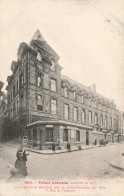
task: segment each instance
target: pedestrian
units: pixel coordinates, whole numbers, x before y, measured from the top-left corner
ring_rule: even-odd
[[[55,143],[53,143],[52,146],[53,154],[56,153],[55,148]]]
[[[69,142],[67,144],[67,151],[70,152],[71,152],[71,146]]]
[[[97,139],[95,139],[95,145],[97,145]]]
[[[79,148],[77,149],[82,150],[81,144],[79,142],[78,147]]]
[[[28,154],[26,154],[26,150],[22,150],[24,149],[22,147],[18,149],[16,154],[17,160],[15,162],[15,168],[18,169],[19,174],[22,174],[23,176],[27,176],[27,169],[26,165],[27,157]]]

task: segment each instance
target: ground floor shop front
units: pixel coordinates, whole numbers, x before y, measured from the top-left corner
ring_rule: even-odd
[[[25,130],[24,134],[27,135],[28,139],[28,146],[30,147],[34,147],[38,149],[51,149],[53,143],[55,143],[57,149],[65,149],[67,145],[67,141],[68,142],[72,145],[70,146],[77,146],[80,144],[81,146],[88,145],[98,145],[101,139],[106,140],[109,142],[119,142],[119,136],[112,133],[106,133],[99,131],[94,131],[91,126],[86,126],[70,123],[65,122],[61,121],[49,121],[45,122],[41,121],[40,122],[36,122],[29,125],[28,124]]]

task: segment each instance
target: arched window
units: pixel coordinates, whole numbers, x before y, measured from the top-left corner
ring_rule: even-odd
[[[42,61],[42,58],[40,53],[38,51],[37,54],[37,59],[38,61]]]
[[[68,97],[68,88],[66,87],[64,87],[64,96],[67,97]]]
[[[51,60],[51,70],[54,71],[55,71],[55,61],[53,60]]]
[[[74,100],[78,99],[77,98],[77,94],[74,90],[74,95],[73,93],[74,97]]]

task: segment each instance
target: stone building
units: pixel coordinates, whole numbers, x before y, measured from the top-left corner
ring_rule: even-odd
[[[95,84],[91,87],[87,87],[61,74],[62,68],[59,64],[59,56],[47,43],[39,31],[37,29],[29,45],[24,42],[20,44],[17,55],[17,62],[13,61],[11,65],[12,75],[7,77],[8,84],[7,88],[8,108],[7,112],[8,118],[8,134],[9,138],[21,140],[24,135],[28,135],[29,146],[36,146],[41,149],[49,148],[54,141],[58,147],[65,148],[67,141],[68,141],[73,145],[80,143],[83,145],[93,144],[95,140],[99,141],[100,139],[104,139],[110,142],[119,141],[118,130],[118,112],[114,103],[113,100],[108,99],[97,92]]]
[[[7,122],[6,124],[7,120],[7,107],[6,109],[7,102],[7,98],[6,94],[2,91],[2,89],[4,85],[4,84],[1,80],[0,83],[0,141],[3,141],[5,139],[6,133],[7,132],[6,129]]]

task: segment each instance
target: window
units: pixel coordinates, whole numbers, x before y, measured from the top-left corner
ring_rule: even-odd
[[[57,92],[56,91],[56,80],[51,78],[51,91]]]
[[[42,60],[41,54],[38,52],[37,53],[37,60],[41,62]]]
[[[97,104],[98,103],[94,102],[94,107],[97,108]]]
[[[53,128],[46,128],[46,141],[49,142],[53,142]]]
[[[43,111],[42,100],[42,95],[38,94],[38,99],[37,110],[42,111]]]
[[[64,117],[65,119],[69,119],[69,105],[65,104],[64,105]]]
[[[92,121],[92,113],[93,112],[89,111],[89,123],[93,122]]]
[[[13,87],[13,97],[15,97],[15,84]]]
[[[82,95],[82,103],[84,103],[84,95]]]
[[[107,127],[107,116],[105,116],[105,127]]]
[[[24,77],[23,72],[20,76],[20,84],[21,88],[24,82]]]
[[[98,122],[98,117],[97,113],[95,113],[94,122],[96,125]]]
[[[66,142],[68,141],[68,129],[64,129],[63,134],[63,141]]]
[[[103,116],[101,114],[100,119],[100,124],[102,127],[103,123]]]
[[[54,71],[55,71],[55,63],[52,59],[51,61],[51,70]]]
[[[51,99],[51,112],[52,114],[56,114],[57,105],[57,101],[55,99]]]
[[[38,72],[38,86],[42,86],[42,79],[41,72]]]
[[[64,96],[67,97],[68,97],[68,88],[66,87],[64,87]]]
[[[82,122],[86,121],[85,120],[85,111],[86,110],[82,109]]]
[[[38,94],[38,101],[41,101],[42,103],[42,95],[40,94]]]
[[[78,99],[77,98],[77,95],[75,91],[74,93],[74,100]]]
[[[16,114],[18,114],[18,101],[17,99],[16,106]]]
[[[112,118],[110,116],[110,128],[112,128]]]
[[[74,121],[77,121],[78,119],[78,108],[76,107],[74,107]]]
[[[80,131],[76,130],[76,141],[80,141]]]
[[[37,110],[42,111],[43,111],[43,106],[41,105],[37,105]]]
[[[18,89],[19,91],[18,86],[18,80],[16,83],[16,91],[17,89],[16,93],[18,93]]]
[[[91,99],[89,99],[89,106],[91,106]]]
[[[11,102],[13,98],[13,92],[11,90]]]

